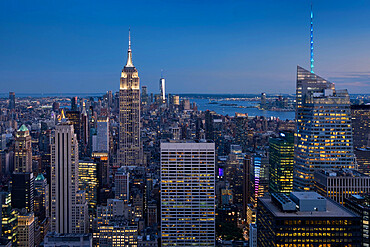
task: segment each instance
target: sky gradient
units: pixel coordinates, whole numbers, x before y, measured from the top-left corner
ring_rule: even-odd
[[[296,65],[309,69],[310,0],[277,0],[254,1],[238,0],[210,1],[206,0],[118,1],[19,1],[2,0],[0,6],[0,93],[11,91],[22,93],[93,93],[119,90],[119,75],[126,61],[128,41],[128,28],[131,27],[133,62],[138,70],[142,85],[147,85],[149,92],[157,93],[162,68],[167,82],[167,93],[295,93]],[[315,73],[335,83],[337,88],[347,88],[350,93],[370,93],[370,1],[362,0],[351,1],[337,0],[313,1],[314,11]]]

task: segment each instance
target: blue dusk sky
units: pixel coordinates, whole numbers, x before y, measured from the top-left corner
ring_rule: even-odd
[[[309,69],[310,0],[223,0],[211,0],[111,1],[56,1],[50,0],[34,1],[1,0],[0,7],[0,93],[11,91],[18,93],[94,93],[119,90],[119,75],[126,61],[128,41],[128,28],[131,27],[133,61],[138,70],[142,85],[147,85],[149,92],[158,92],[161,68],[167,81],[167,93],[295,93],[296,65]],[[347,88],[350,93],[370,93],[370,0],[345,1],[341,0],[313,0],[314,13],[315,73],[335,83],[337,88]]]

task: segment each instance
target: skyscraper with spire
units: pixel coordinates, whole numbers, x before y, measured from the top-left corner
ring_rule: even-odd
[[[313,72],[314,67],[313,50],[313,12],[311,3],[311,19],[310,42],[311,53],[310,60],[311,70],[309,71],[299,66],[297,68],[296,101],[296,128],[294,148],[294,163],[293,184],[294,190],[305,191],[313,189],[313,175],[316,170],[323,169],[357,168],[354,159],[352,129],[351,124],[350,99],[347,90],[337,90],[334,84],[320,77]]]
[[[120,166],[130,166],[141,165],[142,161],[142,148],[140,138],[140,84],[137,70],[133,64],[132,59],[130,31],[129,33],[129,42],[127,62],[121,73],[119,97],[119,121],[120,125],[119,138],[119,144],[118,161]]]

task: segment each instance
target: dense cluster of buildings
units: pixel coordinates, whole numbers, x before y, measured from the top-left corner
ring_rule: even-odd
[[[139,73],[132,61],[131,41],[129,41],[127,62],[121,73],[120,86],[118,93],[108,92],[101,97],[16,98],[13,92],[0,101],[0,164],[1,246],[217,246],[369,246],[370,130],[370,105],[352,105],[347,90],[337,90],[334,84],[301,67],[297,68],[296,101],[296,121],[268,118],[237,113],[233,116],[224,116],[212,111],[200,111],[189,99],[165,93],[165,78],[160,79],[160,94],[149,95],[146,86],[140,87]],[[281,98],[278,107],[289,107],[288,103]],[[266,105],[266,95],[261,96],[261,105]]]

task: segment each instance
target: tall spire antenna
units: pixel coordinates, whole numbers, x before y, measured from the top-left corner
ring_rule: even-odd
[[[312,0],[311,2],[311,20],[310,37],[310,59],[311,73],[314,73],[313,68],[314,70],[314,49],[313,32],[313,13]]]
[[[131,38],[130,29],[129,27],[129,44],[128,51],[127,62],[125,66],[126,67],[134,67],[132,60],[131,42]]]
[[[131,51],[131,39],[130,30],[130,26],[129,29],[129,49],[128,47],[129,51]]]
[[[163,69],[161,69],[161,78],[163,78]]]

